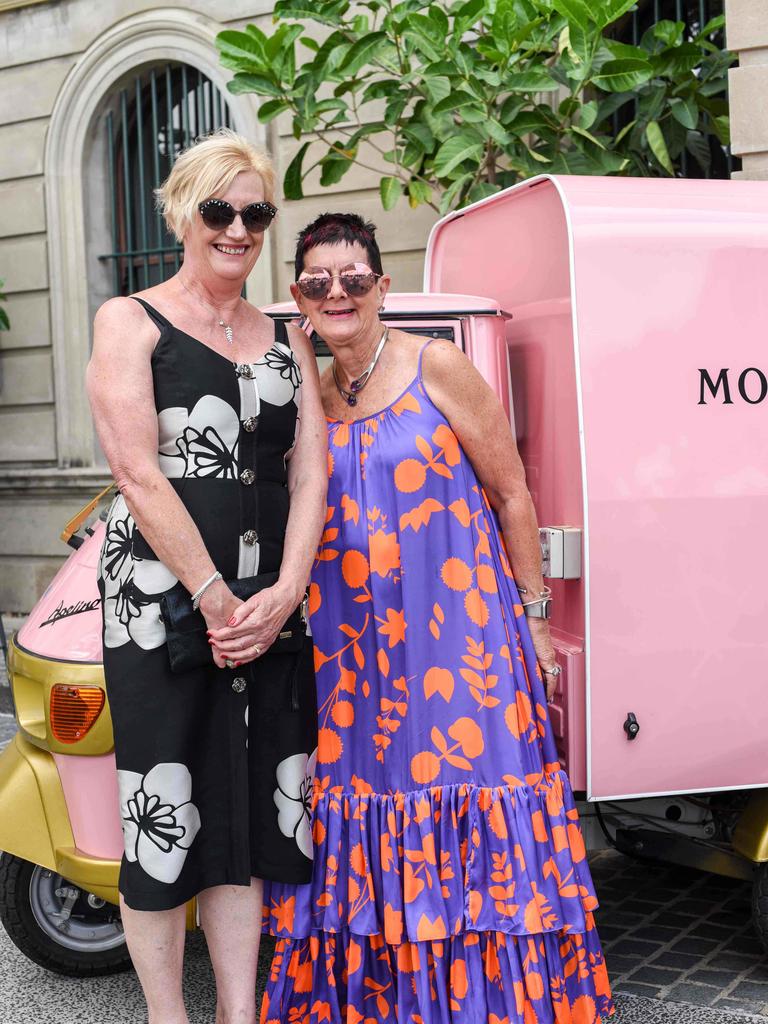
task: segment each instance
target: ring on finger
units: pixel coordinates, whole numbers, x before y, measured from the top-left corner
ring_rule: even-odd
[[[227,658],[226,660],[225,658],[225,663],[226,667],[230,669],[234,667],[234,663],[235,664],[233,660]]]
[[[262,650],[259,644],[254,644],[254,649],[257,656],[261,654],[261,650]]]

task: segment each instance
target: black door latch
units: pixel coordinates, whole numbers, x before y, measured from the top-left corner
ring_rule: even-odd
[[[629,740],[634,740],[637,736],[640,730],[640,726],[634,713],[629,712],[626,719],[623,724],[623,728]]]

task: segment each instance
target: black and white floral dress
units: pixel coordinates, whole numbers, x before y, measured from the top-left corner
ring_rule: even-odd
[[[119,888],[130,908],[162,911],[182,904],[207,887],[220,884],[249,884],[251,877],[297,883],[310,881],[312,848],[309,813],[316,744],[316,704],[311,672],[297,671],[299,659],[313,657],[309,638],[302,654],[271,655],[231,671],[211,666],[184,674],[171,673],[158,601],[178,580],[155,555],[137,527],[120,494],[110,508],[99,570],[104,619],[104,667],[114,730],[125,851]],[[280,570],[289,505],[286,460],[295,442],[299,420],[301,376],[282,322],[275,325],[275,343],[261,360],[237,365],[177,328],[145,302],[137,298],[161,332],[151,360],[158,425],[160,466],[197,526],[215,565],[226,579]]]

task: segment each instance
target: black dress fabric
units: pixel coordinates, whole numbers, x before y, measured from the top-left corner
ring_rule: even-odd
[[[104,624],[104,669],[113,722],[125,851],[120,872],[120,890],[130,908],[159,911],[181,905],[205,888],[220,884],[248,885],[252,877],[299,884],[311,880],[310,802],[316,750],[316,709],[310,638],[301,654],[269,655],[232,670],[210,666],[183,674],[171,673],[158,601],[178,581],[144,540],[119,493],[110,509],[99,568]],[[275,323],[275,343],[259,362],[237,365],[176,327],[145,302],[137,298],[161,332],[151,360],[158,421],[159,465],[197,526],[214,563],[225,579],[279,570],[289,509],[286,461],[294,443],[299,423],[301,376],[282,323]]]

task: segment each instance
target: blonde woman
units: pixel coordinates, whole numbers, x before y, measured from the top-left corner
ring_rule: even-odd
[[[181,984],[186,902],[196,896],[217,980],[217,1024],[256,1021],[255,986],[263,879],[298,883],[310,881],[311,853],[306,797],[317,730],[310,641],[299,655],[269,652],[274,640],[302,600],[324,517],[326,489],[326,435],[314,356],[303,332],[276,324],[242,297],[243,285],[262,251],[265,231],[275,216],[273,167],[266,156],[232,131],[221,130],[182,153],[158,194],[167,224],[184,246],[183,266],[171,280],[133,296],[111,299],[97,312],[87,384],[98,434],[120,491],[109,513],[99,573],[104,615],[104,666],[114,727],[125,849],[120,878],[121,906],[128,945],[147,1000],[150,1024],[187,1024]],[[227,629],[202,655],[206,662],[186,671],[173,671],[160,599],[179,591],[201,611],[207,631]],[[272,572],[274,583],[242,601],[233,592],[236,584]]]

